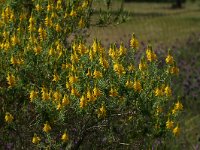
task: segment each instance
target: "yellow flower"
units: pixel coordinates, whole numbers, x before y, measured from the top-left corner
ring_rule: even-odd
[[[151,62],[157,59],[157,55],[153,52],[152,48],[149,46],[146,51],[146,56],[148,61]]]
[[[92,75],[91,70],[92,69],[88,68],[86,76],[91,77]]]
[[[57,108],[55,109],[60,110],[62,106],[61,103],[58,103]]]
[[[179,73],[179,68],[175,66],[168,68],[171,70],[169,70],[171,74],[173,74],[178,75]]]
[[[127,48],[125,48],[123,43],[121,43],[119,49],[119,56],[124,55],[125,55],[127,50],[125,49]]]
[[[42,49],[42,47],[38,45],[35,47],[34,48],[35,55],[39,55],[37,54],[41,53]]]
[[[10,60],[11,62],[11,64],[16,65],[18,64],[17,59],[17,57],[16,59],[13,55]]]
[[[100,96],[101,94],[101,93],[100,89],[95,86],[93,90],[93,96],[96,97]]]
[[[160,97],[158,96],[163,96],[163,90],[157,87],[154,91],[156,97],[157,96]]]
[[[45,22],[46,27],[51,27],[52,26],[52,22],[51,18],[50,18],[47,16],[46,15]]]
[[[49,4],[47,6],[47,12],[51,11],[53,8],[53,6]]]
[[[71,75],[69,77],[69,83],[72,84],[76,83],[78,80],[79,79],[75,76]]]
[[[175,109],[177,110],[181,110],[179,111],[183,110],[183,106],[181,102],[180,104],[179,100],[175,105]]]
[[[48,122],[47,122],[44,124],[43,131],[47,133],[51,131],[52,129]]]
[[[180,129],[178,125],[173,129],[173,133],[176,137],[177,136],[180,134]]]
[[[135,80],[134,83],[133,87],[136,92],[140,92],[142,89],[142,88],[141,84],[139,80]]]
[[[128,71],[133,72],[135,68],[133,64],[132,64],[128,66]]]
[[[11,36],[11,41],[13,46],[15,46],[19,41],[17,37],[16,36],[15,34],[12,38]]]
[[[38,11],[38,12],[42,10],[42,8],[38,3],[35,7],[36,11]]]
[[[67,133],[65,131],[64,133],[61,138],[61,139],[63,142],[67,142],[69,139],[69,137]]]
[[[84,28],[85,27],[85,23],[82,17],[81,18],[78,24],[79,26],[79,28]]]
[[[103,117],[107,116],[106,115],[106,109],[104,105],[102,105],[100,109],[99,107],[98,116],[98,118]]]
[[[139,45],[139,43],[137,39],[135,38],[135,34],[132,34],[132,37],[130,41],[130,47],[134,49],[138,49]]]
[[[31,90],[30,93],[30,98],[29,96],[31,103],[37,96],[38,94],[39,93],[33,90]]]
[[[132,80],[131,82],[129,78],[126,83],[126,87],[129,88],[133,88],[134,86],[134,84]]]
[[[79,94],[75,87],[72,87],[71,90],[71,95],[78,96],[79,96]]]
[[[83,94],[82,97],[80,99],[80,108],[84,108],[87,104],[87,100]]]
[[[172,56],[169,54],[168,54],[165,60],[167,64],[171,64],[169,65],[173,64],[174,61],[173,56]]]
[[[16,79],[14,75],[12,74],[8,74],[6,78],[7,80],[7,82],[9,86],[9,88],[11,88],[16,85]]]
[[[77,14],[75,10],[74,12],[73,8],[70,13],[70,16],[76,16]]]
[[[69,99],[70,98],[66,95],[65,94],[62,100],[62,105],[65,106],[69,104],[70,103]]]
[[[107,60],[101,56],[99,59],[99,62],[106,70],[109,66],[109,64]]]
[[[59,77],[57,73],[56,72],[53,76],[53,80],[51,80],[56,82],[59,81],[60,78]]]
[[[95,99],[95,97],[94,97],[92,92],[90,90],[89,88],[87,91],[87,95],[86,93],[88,101],[94,101]]]
[[[34,144],[38,144],[41,140],[39,136],[36,135],[38,134],[34,134],[33,138],[32,139],[32,143]]]
[[[169,129],[173,129],[174,125],[174,122],[168,119],[166,123],[166,128]]]
[[[171,96],[172,95],[172,91],[170,87],[170,86],[167,85],[165,88],[164,94],[165,92],[166,96]]]
[[[110,92],[109,90],[109,94],[111,97],[115,97],[118,96],[118,92],[117,89],[113,88],[111,88]]]
[[[145,61],[141,60],[139,64],[139,70],[142,71],[147,69],[147,65]]]
[[[42,100],[49,100],[50,98],[50,94],[49,94],[47,89],[43,87],[42,90]]]
[[[61,99],[62,95],[59,91],[55,91],[53,94],[54,99],[55,101],[59,101]]]
[[[121,65],[123,64],[115,63],[113,67],[114,70],[119,76],[126,73],[124,67]]]
[[[55,27],[56,32],[61,32],[61,26],[57,23]]]
[[[7,123],[11,123],[13,121],[14,117],[12,116],[13,115],[8,112],[6,112],[5,119],[5,120]]]
[[[93,78],[97,79],[102,77],[102,73],[99,71],[98,71],[95,69],[93,74]]]

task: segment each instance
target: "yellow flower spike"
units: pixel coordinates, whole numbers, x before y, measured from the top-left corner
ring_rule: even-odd
[[[15,34],[14,34],[11,38],[12,45],[15,46],[17,44],[18,44],[19,41]]]
[[[153,51],[151,46],[148,46],[147,50],[146,51],[146,57],[149,62],[151,62],[157,60],[157,56],[154,51]]]
[[[5,118],[5,122],[10,123],[12,122],[14,118],[11,113],[7,112],[6,113]]]
[[[33,138],[32,139],[32,143],[34,144],[38,144],[41,140],[42,139],[38,136],[36,135],[38,134],[34,134]]]
[[[78,77],[77,77],[74,75],[70,75],[69,78],[69,82],[71,85],[77,82],[78,81]]]
[[[53,8],[53,7],[50,3],[49,5],[49,1],[47,7],[47,12],[50,12]]]
[[[109,92],[109,96],[114,97],[118,96],[118,90],[112,87],[110,91]]]
[[[78,24],[79,28],[84,28],[85,27],[85,23],[83,18],[82,16]]]
[[[154,92],[155,96],[159,97],[162,96],[164,95],[162,94],[164,94],[162,89],[157,87],[158,88],[155,88]]]
[[[57,23],[55,27],[56,32],[61,32],[61,30],[62,30],[60,25]]]
[[[174,136],[178,136],[180,133],[180,127],[177,125],[173,130],[173,132]]]
[[[102,77],[103,76],[101,72],[96,70],[95,68],[93,75],[93,78],[97,79]]]
[[[62,95],[58,90],[53,93],[53,97],[55,101],[59,101],[62,97]]]
[[[87,100],[83,94],[80,99],[80,104],[79,102],[80,108],[84,108],[87,104]]]
[[[31,103],[36,97],[37,99],[38,94],[39,93],[33,90],[30,91],[30,96],[29,96]]]
[[[75,12],[73,8],[70,13],[70,17],[71,16],[73,17],[77,15],[76,10]]]
[[[175,105],[175,109],[179,111],[183,110],[183,106],[181,102],[179,100]]]
[[[133,72],[135,68],[133,64],[130,64],[128,67],[128,71],[131,72]]]
[[[86,76],[91,77],[92,77],[92,73],[90,68],[88,68]]]
[[[39,12],[40,11],[42,10],[42,6],[39,5],[41,4],[36,4],[35,9],[35,10]]]
[[[44,100],[45,101],[50,99],[50,93],[48,93],[48,91],[44,86],[41,91],[42,93],[42,100]]]
[[[93,96],[95,97],[99,97],[101,94],[101,92],[99,88],[97,88],[96,84],[93,90]]]
[[[39,45],[35,46],[34,49],[35,55],[37,55],[41,53],[42,49],[43,48]]]
[[[52,82],[53,81],[56,82],[60,80],[60,78],[58,74],[56,73],[54,73],[53,78]]]
[[[69,104],[70,103],[69,98],[66,94],[65,94],[62,100],[62,105],[65,106]]]
[[[48,122],[47,121],[44,125],[43,130],[44,132],[49,133],[52,129]]]
[[[173,121],[168,119],[166,123],[166,128],[169,129],[173,129],[174,126],[174,122]]]
[[[10,88],[14,87],[16,84],[16,77],[12,74],[8,73],[6,78],[7,80],[7,84],[8,82],[9,88]]]
[[[54,56],[55,54],[55,50],[51,47],[48,52],[49,57],[50,56]]]
[[[17,58],[16,58],[13,56],[12,55],[10,60],[12,65],[17,65],[18,63]]]
[[[166,63],[170,65],[174,63],[174,59],[172,55],[170,54],[170,50],[168,50],[168,54],[165,60]]]
[[[55,109],[60,110],[62,106],[60,102],[59,104],[58,102],[57,107],[57,108]]]
[[[97,40],[96,38],[93,42],[92,47],[93,52],[96,53],[98,50],[98,45]]]
[[[177,75],[179,74],[179,68],[175,66],[169,68],[170,70],[168,71],[172,74]]]
[[[171,96],[172,95],[172,91],[170,86],[168,85],[167,85],[164,90],[165,95],[167,96]]]
[[[62,8],[62,1],[60,0],[57,1],[56,10],[61,10]]]
[[[52,22],[51,18],[47,16],[46,15],[45,22],[46,27],[51,27],[53,23]]]
[[[71,91],[71,95],[78,96],[79,96],[79,93],[76,88],[72,86]]]
[[[87,94],[86,95],[88,96],[86,96],[89,102],[93,101],[94,99],[93,94],[88,87]]]
[[[143,89],[142,88],[141,84],[139,80],[135,80],[133,85],[134,91],[139,92]]]
[[[119,49],[119,56],[125,55],[127,51],[126,48],[125,48],[123,43],[121,43]]]
[[[130,39],[130,47],[137,50],[139,46],[139,43],[135,36],[134,32],[132,35],[131,41]]]
[[[127,88],[133,88],[134,86],[134,85],[133,81],[130,81],[130,79],[128,79],[125,85]]]
[[[139,64],[139,70],[142,71],[146,70],[147,68],[147,63],[142,59]]]
[[[102,105],[99,109],[98,114],[98,118],[102,118],[106,116],[106,109],[104,105],[102,103]]]
[[[67,142],[69,139],[69,137],[67,133],[65,132],[64,132],[61,138],[61,139],[63,142]]]
[[[113,65],[113,69],[120,77],[121,75],[126,73],[124,67],[123,68],[122,64],[116,63]]]

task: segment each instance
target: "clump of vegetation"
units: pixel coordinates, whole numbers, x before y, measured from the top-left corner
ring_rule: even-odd
[[[31,1],[32,8],[30,13],[24,9],[19,10],[20,4],[14,1],[6,1],[2,7],[0,30],[1,34],[0,49],[1,68],[0,77],[1,111],[0,118],[3,123],[0,131],[1,135],[0,139],[4,144],[13,143],[15,148],[27,145],[35,146],[39,148],[48,148],[52,149],[65,148],[78,149],[80,146],[84,148],[88,146],[93,147],[116,148],[122,145],[134,145],[139,142],[138,147],[149,147],[155,140],[179,135],[180,129],[178,118],[180,113],[183,109],[183,105],[171,87],[172,78],[178,76],[179,70],[173,57],[169,50],[163,65],[150,45],[145,52],[138,63],[135,57],[139,50],[138,40],[133,33],[131,38],[129,47],[125,47],[122,42],[119,46],[116,44],[111,44],[109,49],[106,49],[99,40],[95,39],[92,45],[85,45],[84,37],[80,37],[78,33],[89,24],[91,1],[87,0],[64,1],[60,0],[55,1],[51,0],[48,1]],[[71,33],[76,33],[76,37],[72,42],[68,42],[67,38]]]

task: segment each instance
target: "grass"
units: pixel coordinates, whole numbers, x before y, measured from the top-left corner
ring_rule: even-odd
[[[171,9],[171,4],[161,3],[163,4],[151,3],[125,3],[124,8],[124,16],[127,12],[129,14],[126,22],[116,25],[117,24],[112,24],[108,26],[104,27],[99,27],[95,25],[91,27],[89,31],[90,36],[89,43],[95,37],[102,40],[103,43],[108,44],[107,41],[116,42],[123,41],[127,41],[130,37],[133,32],[136,34],[140,41],[146,42],[150,41],[156,45],[161,44],[172,45],[177,39],[182,40],[186,40],[192,32],[200,32],[200,8],[197,4],[193,4],[189,3],[184,6],[184,9]],[[116,12],[120,7],[120,2],[114,2],[111,8],[111,14]],[[103,11],[107,11],[103,7],[102,3],[97,3],[97,1],[94,5],[94,10],[98,11],[101,8]],[[93,16],[92,20],[94,24],[98,21],[98,16],[97,14]]]
[[[174,87],[181,96],[183,101],[185,110],[180,120],[182,128],[182,132],[180,137],[174,141],[169,140],[166,145],[166,149],[178,149],[195,150],[200,149],[200,115],[199,113],[200,103],[200,64],[200,6],[195,3],[186,3],[183,9],[171,9],[171,4],[164,3],[160,4],[156,3],[125,3],[124,8],[124,16],[127,12],[129,14],[126,22],[117,25],[114,23],[107,26],[101,27],[94,25],[98,20],[98,16],[97,14],[92,17],[93,26],[89,30],[90,37],[88,41],[90,43],[95,37],[101,40],[104,45],[109,45],[108,41],[113,42],[127,41],[133,32],[136,34],[139,40],[146,44],[150,41],[155,49],[169,48],[173,48],[176,55],[181,72],[179,79]],[[111,15],[115,15],[120,6],[120,2],[114,2],[110,11]],[[93,7],[97,12],[100,8],[104,11],[106,11],[101,3],[96,2]]]

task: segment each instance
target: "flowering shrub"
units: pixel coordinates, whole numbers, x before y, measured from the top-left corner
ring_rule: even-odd
[[[178,114],[184,108],[179,100],[174,101],[175,94],[171,86],[171,79],[179,73],[177,66],[173,57],[169,51],[165,61],[167,65],[163,65],[150,45],[147,47],[146,54],[142,56],[139,63],[135,60],[138,50],[138,41],[133,33],[130,43],[130,47],[125,47],[122,42],[119,46],[116,44],[111,44],[109,49],[105,48],[96,38],[91,46],[84,43],[84,39],[78,37],[74,39],[72,43],[68,42],[67,38],[71,33],[75,33],[85,27],[89,21],[89,17],[90,1],[82,1],[78,0],[74,1],[32,1],[33,8],[30,14],[22,11],[16,11],[18,7],[13,1],[3,5],[2,10],[0,29],[1,34],[0,49],[1,68],[0,76],[1,112],[0,116],[3,123],[3,127],[1,140],[7,142],[11,142],[19,140],[24,137],[28,139],[28,143],[39,148],[44,148],[57,149],[61,147],[77,149],[81,146],[116,148],[123,143],[134,144],[139,142],[140,146],[149,146],[154,139],[179,134],[180,130],[178,123]]]

